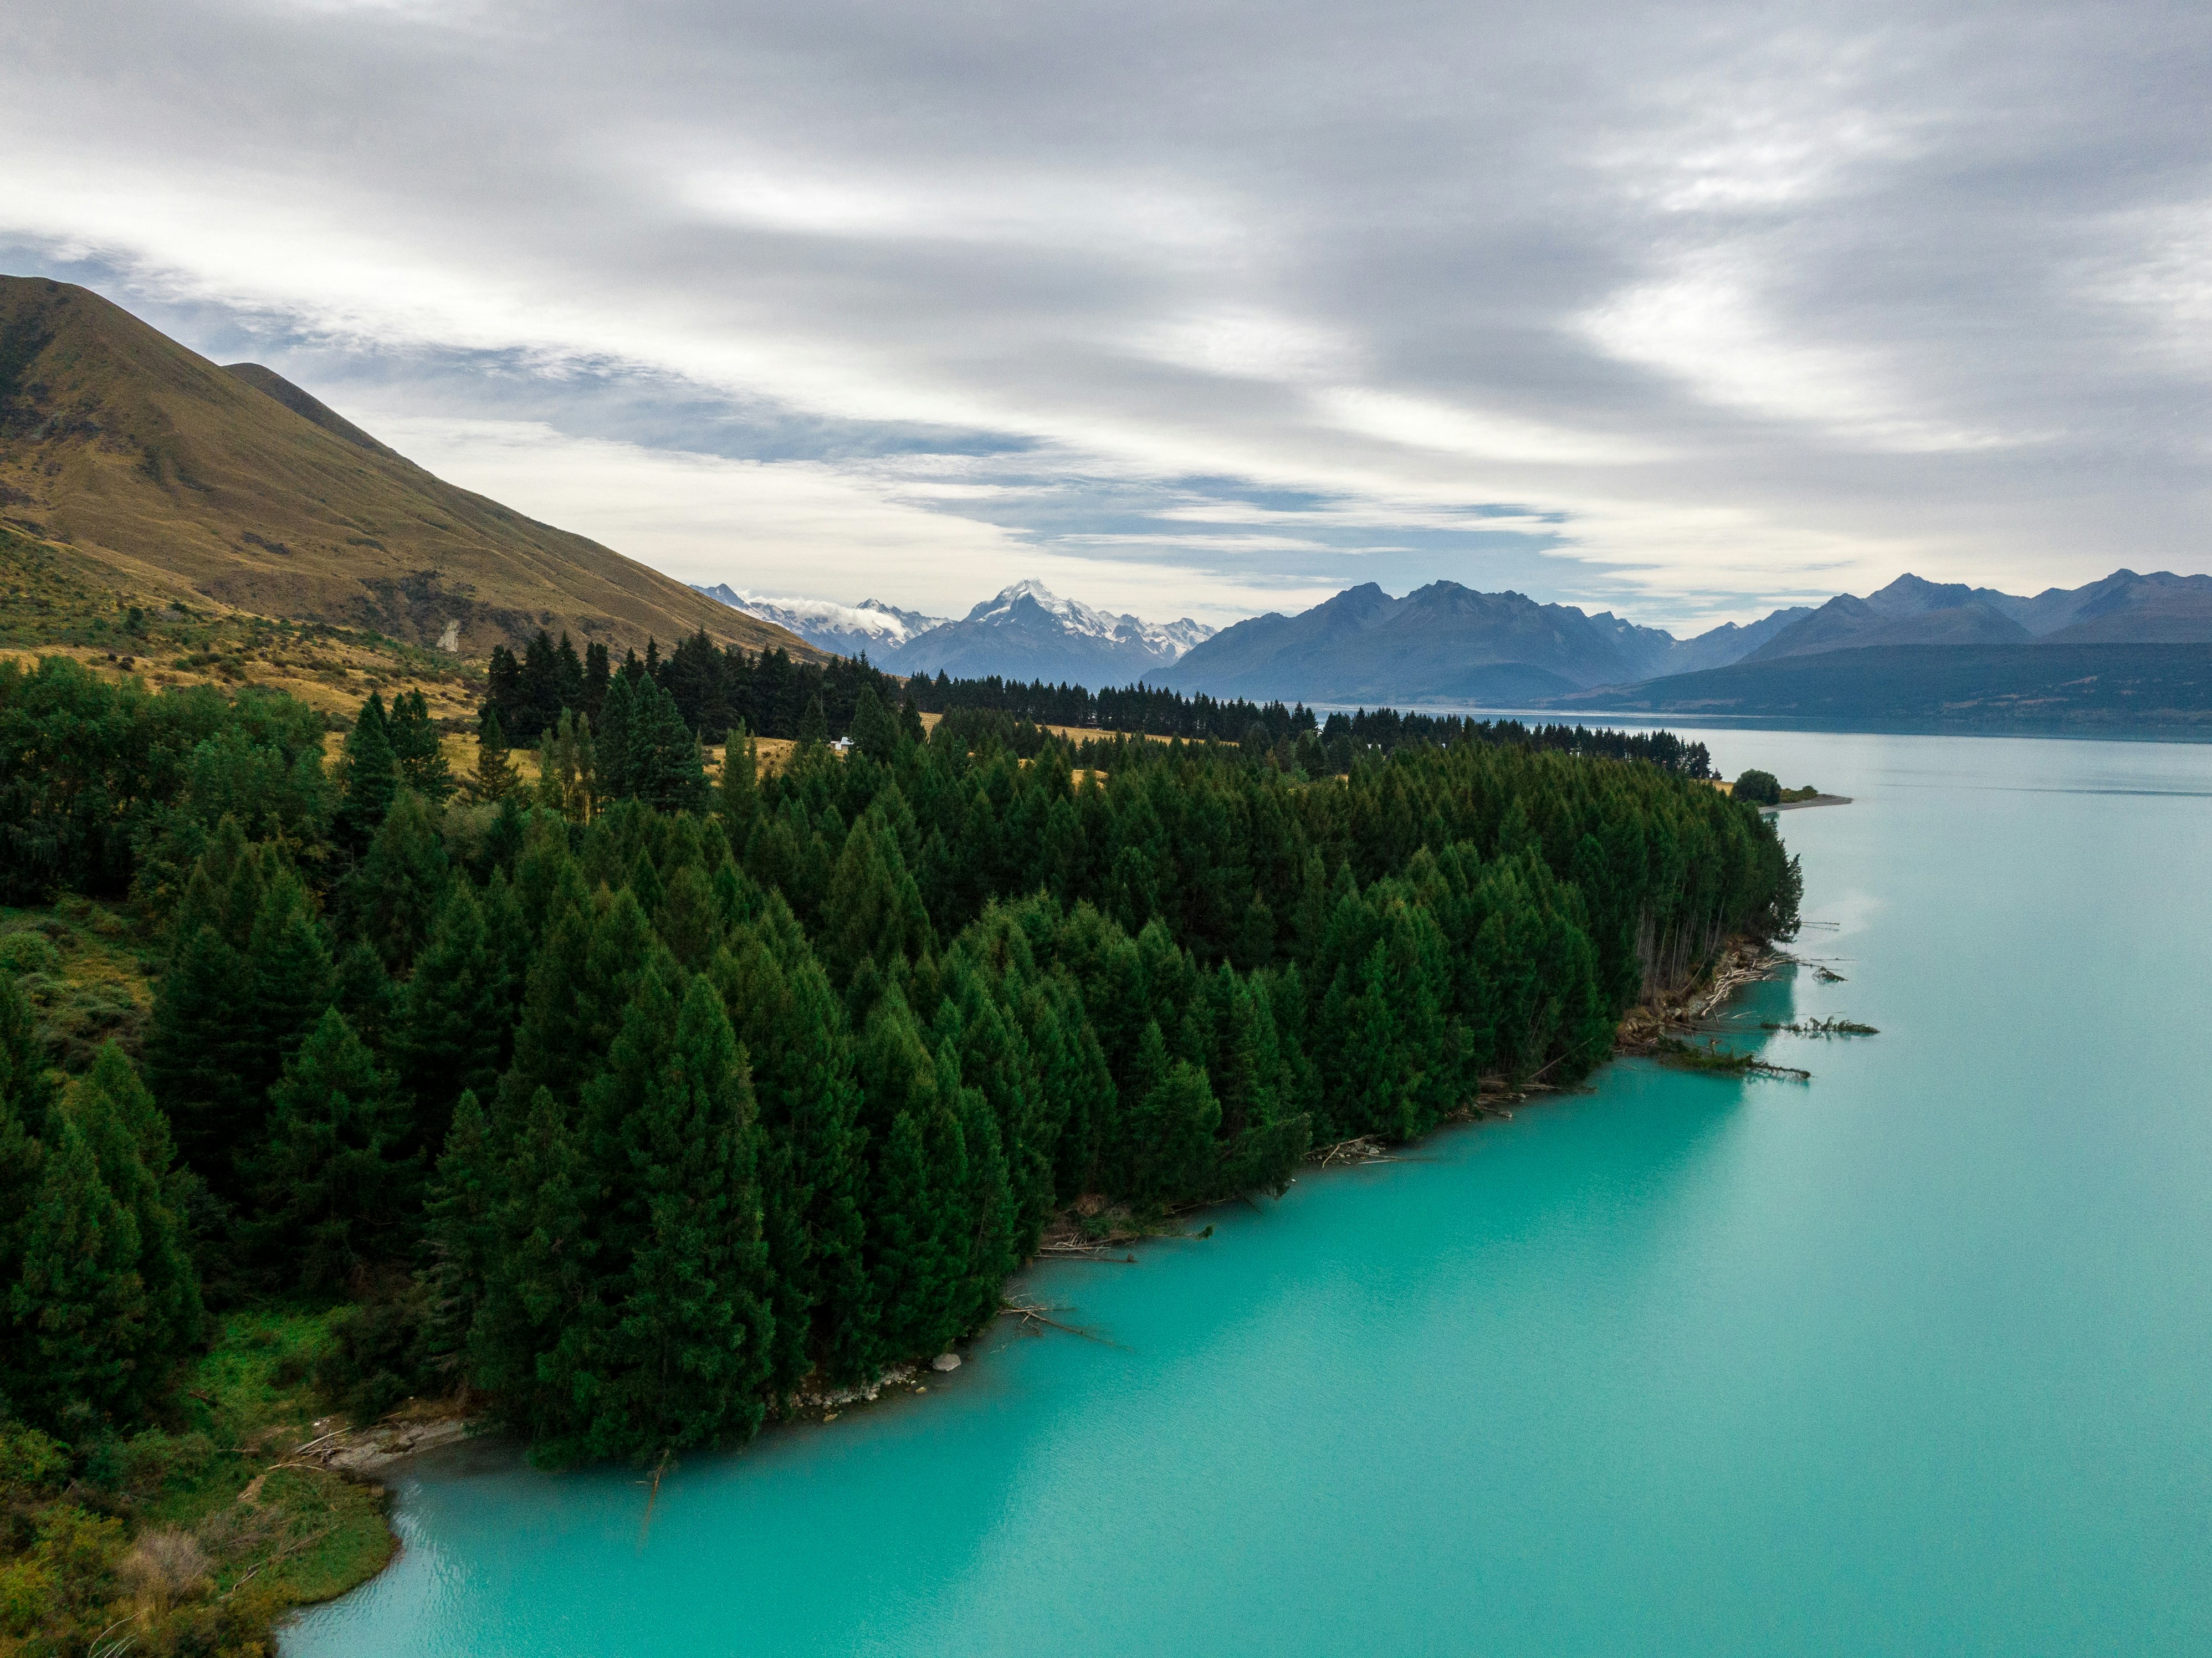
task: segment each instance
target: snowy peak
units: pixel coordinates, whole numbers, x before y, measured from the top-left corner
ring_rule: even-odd
[[[1217,630],[1188,617],[1166,624],[1147,623],[1132,615],[1110,615],[1073,599],[1061,598],[1036,580],[1024,580],[1004,589],[994,598],[977,604],[964,620],[964,625],[1048,627],[1048,617],[1070,635],[1132,647],[1163,662],[1171,662]]]
[[[849,656],[866,652],[878,661],[914,637],[941,623],[944,619],[894,607],[871,598],[854,606],[814,598],[772,598],[750,594],[724,583],[696,589],[732,608],[781,626],[818,647]]]
[[[878,667],[901,673],[948,671],[957,677],[1001,676],[1095,684],[1127,683],[1174,662],[1217,630],[1191,618],[1152,624],[1131,615],[1112,615],[1059,595],[1031,579],[1012,584],[956,621],[903,610],[871,597],[854,605],[817,598],[763,597],[722,583],[697,589],[726,604],[788,629],[821,648],[849,656],[865,653]]]
[[[1214,630],[1188,617],[1169,624],[1148,623],[1133,616],[1109,614],[1054,593],[1039,581],[1018,581],[974,607],[965,617],[921,634],[902,648],[894,663],[901,671],[1100,684],[1127,683],[1171,664]]]

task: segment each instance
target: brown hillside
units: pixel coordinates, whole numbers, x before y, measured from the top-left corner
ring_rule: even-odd
[[[296,387],[258,364],[221,369],[86,288],[43,279],[0,276],[0,520],[74,548],[111,571],[120,587],[174,598],[195,594],[240,610],[376,630],[417,645],[435,646],[457,623],[459,651],[479,658],[497,642],[524,643],[538,628],[641,650],[649,635],[665,644],[703,629],[715,640],[818,659],[823,653],[781,629],[737,612],[605,547],[448,484],[393,452]]]

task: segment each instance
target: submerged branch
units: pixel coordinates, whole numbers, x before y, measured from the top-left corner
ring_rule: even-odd
[[[1674,1036],[1664,1036],[1653,1044],[1650,1057],[1677,1068],[1723,1075],[1771,1077],[1809,1080],[1811,1072],[1801,1068],[1773,1064],[1749,1054],[1720,1049],[1716,1041],[1703,1048]]]
[[[1120,1344],[1084,1327],[1064,1323],[1048,1315],[1052,1313],[1073,1309],[1064,1307],[1007,1302],[1000,1309],[1000,1316],[1015,1316],[1021,1321],[1020,1327],[1031,1330],[1036,1327],[1048,1327],[1124,1351],[1130,1351]]]

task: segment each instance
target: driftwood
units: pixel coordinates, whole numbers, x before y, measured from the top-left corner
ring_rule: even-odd
[[[1809,1080],[1812,1073],[1802,1068],[1777,1065],[1747,1054],[1719,1049],[1716,1038],[1703,1048],[1672,1036],[1660,1038],[1654,1045],[1650,1055],[1660,1062],[1680,1068],[1727,1075],[1751,1075]]]
[[[1360,1136],[1316,1149],[1309,1153],[1309,1160],[1322,1167],[1402,1160],[1389,1154],[1383,1142],[1371,1136]]]
[[[641,1551],[648,1538],[650,1526],[662,1481],[671,1465],[671,1453],[665,1448],[660,1460],[647,1479],[638,1482],[647,1488],[647,1499],[641,1519],[638,1546]]]
[[[1128,1349],[1086,1328],[1065,1323],[1050,1316],[1053,1313],[1073,1309],[1066,1307],[1007,1302],[1000,1309],[1000,1316],[1016,1316],[1020,1321],[1019,1327],[1035,1332],[1037,1327],[1048,1327],[1124,1351]]]
[[[1802,1035],[1835,1036],[1857,1036],[1880,1034],[1876,1027],[1835,1016],[1788,1023],[1768,1022],[1761,1024],[1760,1029]]]

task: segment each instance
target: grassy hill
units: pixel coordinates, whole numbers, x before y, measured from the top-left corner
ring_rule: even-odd
[[[246,363],[228,371],[190,351],[88,289],[44,279],[0,276],[0,524],[40,543],[66,544],[125,597],[320,623],[481,658],[496,643],[522,644],[540,628],[621,649],[693,635],[818,660],[822,653],[781,629],[732,610],[614,551],[448,484],[399,456],[270,370]]]

